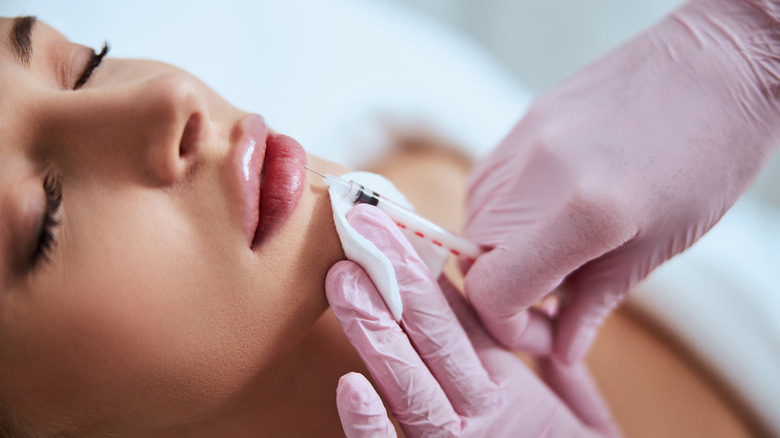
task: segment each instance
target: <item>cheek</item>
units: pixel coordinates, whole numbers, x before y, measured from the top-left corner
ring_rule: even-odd
[[[38,345],[30,359],[40,356],[34,373],[29,373],[29,388],[36,387],[37,397],[49,406],[68,406],[70,417],[87,410],[103,421],[120,411],[123,419],[189,416],[210,408],[233,395],[275,357],[292,334],[304,330],[297,311],[312,305],[299,297],[307,288],[283,265],[292,261],[287,257],[269,258],[262,267],[257,257],[239,247],[241,235],[213,224],[230,223],[223,218],[183,213],[169,199],[153,196],[114,197],[112,201],[102,200],[88,215],[68,214],[63,229],[69,230],[61,243],[64,256],[56,265],[57,272],[36,296],[40,306],[35,312],[37,323],[28,327]],[[309,309],[308,324],[319,315]],[[96,413],[94,406],[105,406],[108,412]]]
[[[230,219],[226,196],[200,189],[198,202],[178,203],[159,191],[137,191],[82,195],[76,190],[69,191],[59,249],[63,252],[44,279],[34,286],[34,305],[29,307],[29,316],[19,327],[18,345],[27,352],[19,358],[18,386],[36,408],[81,424],[105,423],[107,428],[122,423],[151,425],[188,418],[212,410],[246,387],[266,365],[292,346],[325,310],[324,277],[329,267],[343,256],[331,218],[330,205],[325,191],[308,189],[302,200],[302,204],[271,246],[256,254],[246,249],[243,235]]]

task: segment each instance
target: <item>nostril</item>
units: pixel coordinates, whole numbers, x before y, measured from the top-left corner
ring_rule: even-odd
[[[179,156],[182,158],[186,157],[194,152],[198,143],[203,121],[201,113],[193,113],[189,118],[183,130],[179,147]]]

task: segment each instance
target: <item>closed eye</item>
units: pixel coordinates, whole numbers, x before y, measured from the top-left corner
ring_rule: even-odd
[[[62,182],[56,174],[51,174],[44,180],[44,189],[46,196],[46,209],[42,221],[37,244],[33,254],[32,263],[34,267],[43,261],[51,262],[50,254],[56,244],[55,231],[60,224],[57,215],[62,203]]]
[[[103,59],[108,53],[110,49],[107,42],[106,42],[99,53],[93,52],[88,63],[87,64],[84,71],[76,82],[73,88],[75,90],[77,90],[84,86],[89,80],[92,74],[100,65]]]

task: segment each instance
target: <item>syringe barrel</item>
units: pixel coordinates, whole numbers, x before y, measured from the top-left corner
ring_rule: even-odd
[[[326,183],[334,187],[342,198],[353,204],[364,203],[376,206],[381,209],[403,229],[407,229],[417,237],[425,239],[433,245],[443,248],[456,257],[463,257],[472,262],[483,252],[481,248],[472,242],[449,231],[426,219],[407,208],[377,193],[354,181],[348,181],[336,176],[328,174],[323,178]]]
[[[329,174],[324,177],[324,181],[331,186],[335,187],[340,196],[352,204],[360,202],[366,203],[365,200],[368,193],[374,193],[371,191],[366,189],[360,184],[354,181],[347,181],[341,178]],[[371,204],[376,206],[376,203]]]
[[[482,253],[481,247],[457,235],[421,216],[399,204],[355,182],[350,182],[358,192],[353,199],[355,203],[365,203],[374,205],[381,209],[402,228],[407,229],[418,237],[426,239],[433,245],[444,248],[457,257],[464,257],[473,261]]]

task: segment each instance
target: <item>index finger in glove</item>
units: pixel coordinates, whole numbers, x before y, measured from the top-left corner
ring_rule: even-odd
[[[358,373],[351,372],[340,378],[337,389],[337,406],[343,429],[347,438],[396,438],[397,434],[386,413],[385,408],[379,396],[365,377]]]
[[[552,357],[549,358],[540,358],[538,362],[540,376],[582,423],[587,427],[605,436],[621,436],[620,428],[615,422],[608,406],[583,362],[572,365],[565,364]]]
[[[402,327],[417,351],[449,397],[455,410],[462,415],[475,415],[491,408],[496,385],[490,378],[474,348],[435,280],[406,238],[401,233],[393,221],[377,208],[363,205],[355,208],[348,215],[349,222],[357,231],[370,240],[389,258],[395,271],[404,308],[402,322]]]
[[[385,397],[394,415],[410,435],[419,436],[433,428],[455,432],[460,428],[459,420],[443,390],[413,347],[406,335],[393,318],[367,274],[355,262],[341,261],[332,266],[326,278],[326,292],[329,303],[344,332],[369,370],[381,392]]]

